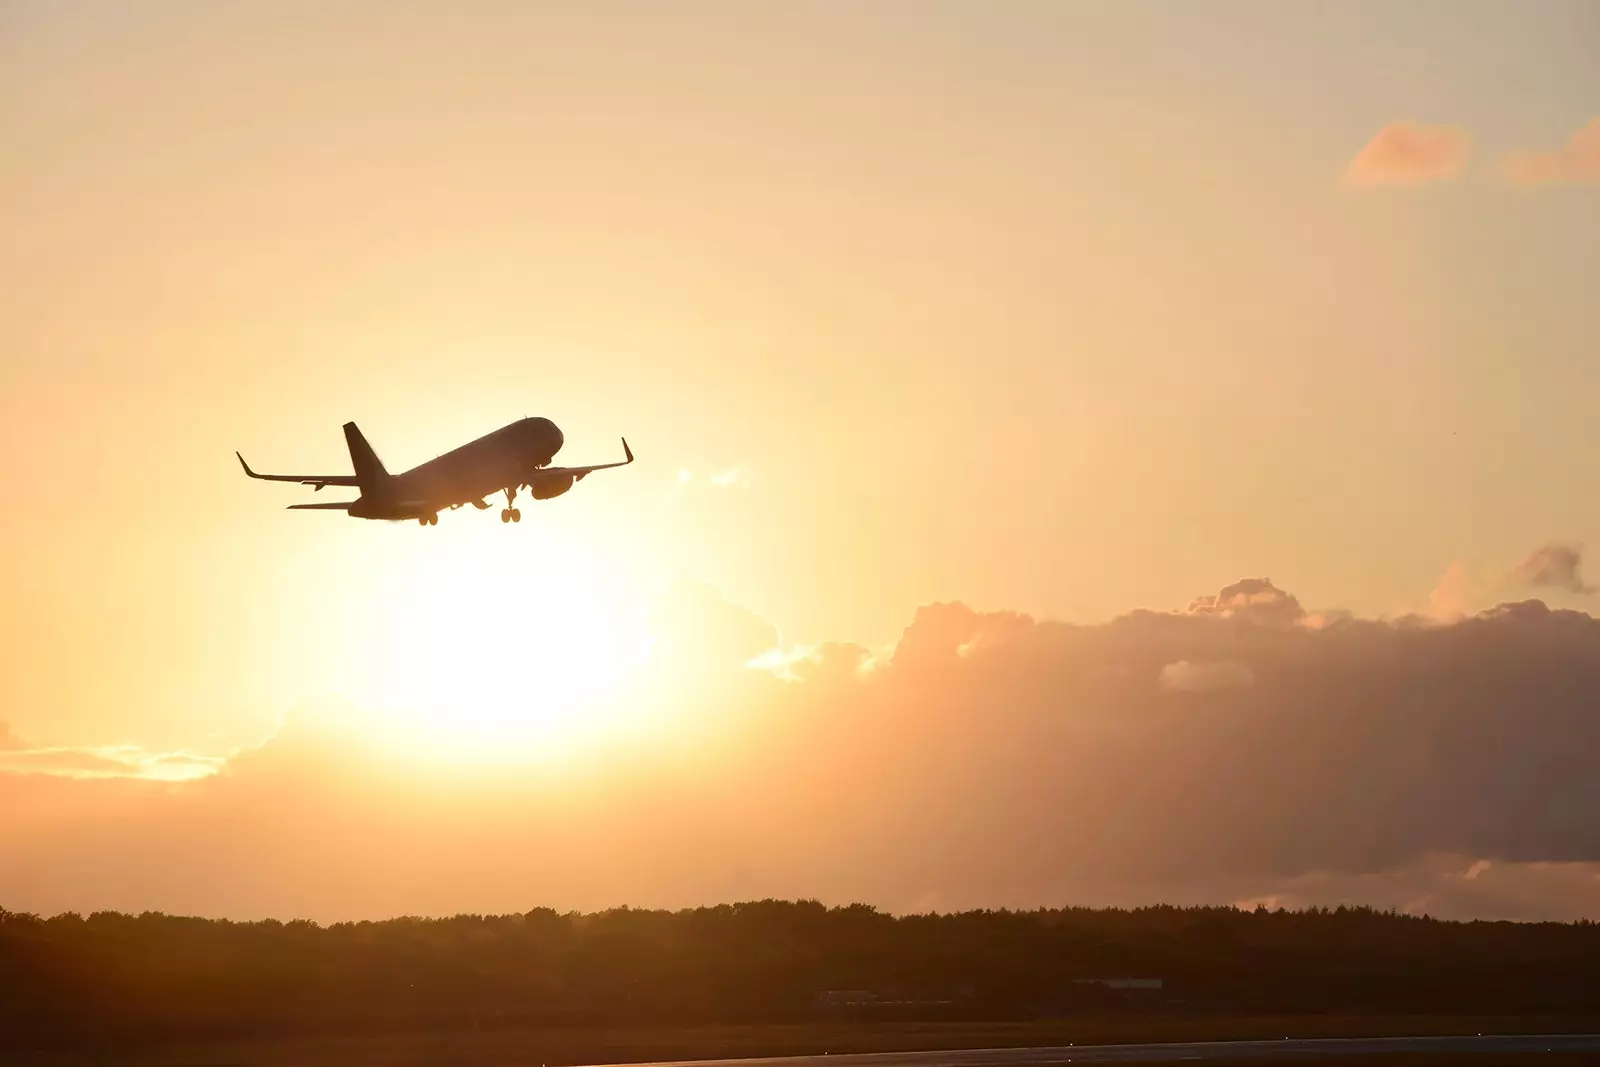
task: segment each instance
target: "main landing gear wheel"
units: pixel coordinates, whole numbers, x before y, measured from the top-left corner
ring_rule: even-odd
[[[417,520],[420,525],[428,526],[429,525],[437,525],[438,521],[438,515],[429,515],[419,516]]]
[[[503,523],[520,522],[521,516],[520,509],[512,508],[507,508],[502,511],[501,519]]]

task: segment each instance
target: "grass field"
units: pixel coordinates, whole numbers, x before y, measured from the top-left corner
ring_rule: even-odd
[[[110,1063],[141,1067],[520,1067],[754,1056],[1213,1040],[1473,1034],[1590,1033],[1600,1031],[1600,1018],[1386,1016],[1325,1016],[1278,1018],[1181,1018],[1157,1017],[994,1024],[811,1025],[652,1029],[486,1031],[460,1034],[404,1034],[209,1043],[143,1050],[124,1048],[72,1052],[0,1048],[0,1061],[11,1067],[80,1067]],[[1355,1060],[1316,1058],[1315,1063],[1357,1062],[1372,1067],[1390,1064],[1506,1064],[1527,1062],[1527,1056],[1406,1054],[1359,1057]],[[1600,1058],[1553,1053],[1538,1056],[1539,1063],[1600,1063]],[[1250,1064],[1271,1064],[1279,1061],[1252,1057]]]

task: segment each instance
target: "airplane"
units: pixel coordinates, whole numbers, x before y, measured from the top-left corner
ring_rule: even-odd
[[[481,511],[490,507],[486,497],[504,491],[507,503],[500,516],[503,523],[521,522],[521,511],[515,505],[518,490],[526,487],[537,501],[562,495],[591,472],[632,464],[634,456],[623,438],[624,461],[573,467],[550,466],[565,440],[561,430],[547,418],[529,416],[399,474],[390,474],[354,422],[346,422],[343,427],[354,475],[294,475],[257,473],[235,452],[246,474],[253,479],[301,483],[319,491],[328,485],[360,488],[357,500],[289,505],[288,510],[341,510],[355,518],[391,521],[415,520],[422,525],[437,525],[439,512],[472,504]]]

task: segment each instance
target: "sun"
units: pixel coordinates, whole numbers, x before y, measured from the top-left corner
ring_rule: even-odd
[[[536,538],[508,536],[499,525],[430,528],[428,545],[404,545],[385,566],[395,574],[373,599],[373,625],[360,636],[352,698],[373,714],[372,729],[386,742],[450,762],[529,762],[564,758],[630,726],[629,713],[617,698],[624,676],[644,658],[649,644],[641,609],[627,602],[606,567],[596,565],[574,546],[543,544]]]

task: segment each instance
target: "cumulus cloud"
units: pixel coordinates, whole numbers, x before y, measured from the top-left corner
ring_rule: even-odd
[[[1254,682],[1254,674],[1247,665],[1230,661],[1208,662],[1193,662],[1182,660],[1162,666],[1159,676],[1159,683],[1162,689],[1169,692],[1185,692],[1204,693],[1251,686]]]
[[[389,914],[691,904],[798,894],[905,909],[935,898],[945,907],[1229,901],[1362,902],[1456,916],[1559,918],[1600,915],[1600,788],[1591,757],[1600,747],[1600,620],[1526,600],[1447,623],[1329,616],[1322,626],[1305,625],[1298,600],[1266,579],[1250,579],[1196,600],[1189,611],[1140,611],[1096,625],[1075,625],[947,603],[919,608],[889,656],[845,644],[789,649],[771,624],[690,579],[663,592],[653,616],[659,646],[618,698],[657,709],[648,726],[579,761],[450,769],[384,754],[359,719],[316,708],[292,716],[265,746],[232,758],[221,773],[186,783],[0,772],[0,902],[29,910],[120,908],[337,919]],[[1204,690],[1205,715],[1172,690]]]
[[[1585,583],[1581,577],[1582,557],[1582,545],[1553,542],[1542,546],[1532,552],[1514,568],[1510,579],[1517,584],[1535,588],[1554,588],[1573,593],[1586,595],[1595,592],[1594,587]]]
[[[1394,122],[1382,128],[1352,160],[1346,169],[1346,181],[1361,186],[1398,185],[1407,186],[1456,178],[1464,171],[1469,152],[1469,140],[1464,131],[1452,126],[1424,125],[1413,122]]]
[[[1522,153],[1506,158],[1502,167],[1504,174],[1512,181],[1525,184],[1600,182],[1600,117],[1596,117],[1572,135],[1560,150],[1546,153]]]
[[[1220,593],[1196,598],[1187,608],[1190,614],[1232,618],[1265,625],[1291,625],[1302,620],[1307,614],[1295,597],[1279,589],[1268,578],[1253,578],[1242,580],[1223,589]]]

